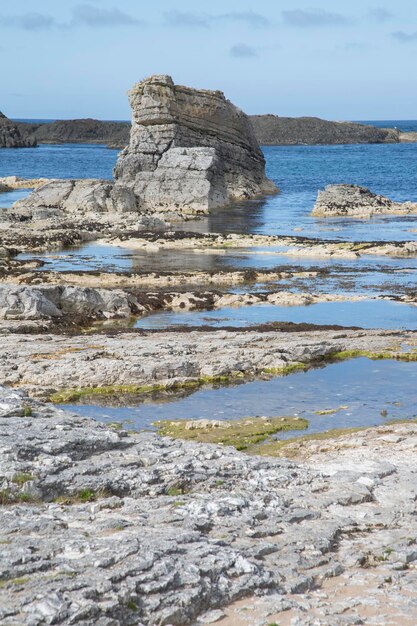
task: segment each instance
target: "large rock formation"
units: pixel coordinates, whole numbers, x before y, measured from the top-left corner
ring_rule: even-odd
[[[133,116],[130,144],[121,154],[115,169],[115,181],[52,181],[14,206],[32,209],[55,208],[71,213],[80,212],[116,212],[163,213],[180,217],[207,212],[211,209],[225,206],[232,202],[278,191],[275,185],[265,177],[265,161],[255,137],[248,117],[228,101],[221,92],[205,91],[176,86],[169,76],[154,76],[134,86],[129,95]]]
[[[328,121],[313,117],[290,118],[273,115],[256,115],[250,117],[257,139],[261,145],[284,145],[347,144],[370,143],[400,143],[400,132],[396,129],[382,128],[350,122],[340,122]]]
[[[265,177],[265,161],[254,134],[248,117],[228,101],[220,91],[197,90],[175,85],[169,76],[154,76],[134,86],[129,95],[133,116],[130,144],[121,154],[115,170],[115,180],[134,189],[139,208],[153,211],[177,207],[199,212],[226,205],[231,202],[277,191],[276,186]]]
[[[36,146],[36,139],[26,131],[20,129],[17,124],[8,119],[4,114],[0,112],[0,148],[8,148],[31,147]]]
[[[395,214],[406,215],[412,213],[417,213],[417,203],[408,202],[404,203],[395,202],[383,196],[376,194],[365,188],[360,186],[345,184],[340,184],[336,185],[329,185],[323,190],[318,192],[317,199],[311,215],[318,217],[345,217],[368,218],[373,215],[384,214]]]

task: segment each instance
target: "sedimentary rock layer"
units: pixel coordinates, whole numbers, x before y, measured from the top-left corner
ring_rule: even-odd
[[[343,329],[337,326],[334,330],[322,329],[298,332],[256,331],[252,330],[228,332],[224,330],[180,333],[160,332],[142,332],[122,333],[109,336],[105,334],[91,334],[87,336],[41,335],[32,334],[29,342],[27,336],[6,334],[2,336],[0,351],[0,384],[24,387],[34,394],[46,396],[55,391],[66,388],[135,385],[153,385],[168,386],[219,377],[236,378],[284,370],[289,365],[302,363],[306,365],[317,363],[339,351],[391,352],[395,358],[399,346],[415,339],[416,333],[411,332]]]
[[[318,217],[347,217],[368,218],[374,215],[388,214],[397,214],[404,215],[417,213],[417,203],[407,202],[403,203],[395,202],[383,196],[373,193],[369,189],[355,185],[341,184],[336,185],[329,185],[323,191],[319,191],[312,215]]]
[[[169,76],[154,76],[134,86],[129,95],[133,119],[129,146],[122,152],[115,168],[115,182],[91,180],[53,181],[23,200],[18,206],[30,208],[57,208],[72,214],[91,212],[136,212],[152,214],[166,212],[181,216],[204,214],[217,207],[224,207],[232,202],[278,191],[275,185],[266,178],[264,158],[255,137],[248,117],[228,101],[222,93],[192,89],[175,85]]]
[[[221,92],[192,89],[174,84],[170,76],[154,76],[133,87],[128,96],[132,109],[132,127],[129,146],[121,153],[115,169],[115,179],[133,188],[138,199],[139,207],[157,211],[163,208],[182,207],[195,211],[202,211],[225,205],[234,200],[250,198],[264,193],[275,192],[277,187],[265,177],[265,162],[247,116],[228,101]]]

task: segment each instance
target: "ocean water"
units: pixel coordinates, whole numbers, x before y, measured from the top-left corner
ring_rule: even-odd
[[[0,177],[15,175],[24,178],[90,178],[111,179],[113,170],[119,150],[109,149],[104,145],[82,144],[66,144],[56,145],[42,144],[35,148],[7,149],[0,149]]]
[[[121,422],[129,429],[150,429],[154,421],[166,419],[220,419],[230,420],[253,416],[300,416],[310,421],[309,430],[282,434],[280,439],[333,429],[375,425],[391,419],[411,418],[417,415],[417,398],[415,391],[417,380],[417,363],[406,363],[391,361],[373,361],[361,358],[282,377],[219,388],[205,388],[178,399],[168,397],[160,401],[150,401],[136,405],[131,402],[129,406],[105,407],[96,404],[62,406],[79,414],[105,422]],[[317,416],[316,411],[341,408],[333,415]]]
[[[397,128],[403,132],[417,132],[417,120],[371,120],[365,121],[356,121],[359,123],[372,125],[381,128]]]
[[[280,194],[255,201],[238,204],[214,213],[209,218],[196,222],[188,222],[183,228],[196,231],[283,234],[298,234],[309,237],[340,240],[402,240],[415,239],[416,234],[412,232],[417,226],[417,217],[381,217],[370,220],[357,220],[341,218],[319,219],[310,216],[318,190],[332,183],[352,183],[362,185],[398,201],[417,201],[417,144],[389,144],[325,146],[287,146],[264,147],[268,176],[273,179],[281,190]],[[0,176],[15,175],[30,178],[36,177],[61,178],[110,178],[119,152],[100,145],[76,144],[42,145],[37,148],[19,149],[1,149],[0,154]],[[395,126],[406,129],[417,128],[417,121],[386,120],[377,124]]]

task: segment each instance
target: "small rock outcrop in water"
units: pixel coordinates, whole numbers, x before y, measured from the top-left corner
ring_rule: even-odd
[[[19,148],[32,147],[36,146],[36,139],[28,133],[23,130],[21,131],[17,124],[13,122],[0,112],[0,148]]]
[[[351,122],[339,122],[323,120],[319,118],[311,117],[290,118],[273,115],[256,115],[250,117],[257,139],[261,145],[298,145],[337,144],[400,143],[400,133],[397,129],[383,128]]]
[[[417,213],[417,203],[408,202],[404,203],[397,203],[383,196],[375,194],[366,188],[354,185],[346,184],[340,184],[336,185],[329,185],[324,190],[319,191],[312,215],[318,217],[351,217],[364,218],[379,214],[402,214]]]
[[[133,116],[130,144],[121,154],[115,170],[116,180],[134,189],[140,208],[155,210],[177,206],[189,208],[193,212],[227,205],[230,201],[246,199],[266,193],[274,193],[278,189],[265,177],[265,161],[247,116],[228,101],[221,92],[192,89],[175,85],[169,76],[154,76],[134,86],[129,95]]]

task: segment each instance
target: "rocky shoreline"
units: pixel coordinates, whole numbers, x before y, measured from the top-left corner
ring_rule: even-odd
[[[134,121],[128,147],[121,153],[113,180],[25,180],[14,177],[0,179],[1,190],[34,188],[32,194],[0,212],[0,620],[6,626],[80,625],[85,626],[276,626],[413,625],[417,618],[415,602],[417,525],[415,516],[417,423],[405,409],[400,421],[390,424],[387,408],[402,406],[394,393],[385,406],[376,403],[368,423],[384,423],[368,429],[347,415],[348,428],[313,432],[304,412],[282,415],[284,403],[275,389],[277,413],[266,414],[261,396],[256,414],[235,415],[226,401],[219,419],[190,419],[185,414],[141,423],[139,432],[127,428],[135,403],[155,403],[235,384],[237,393],[251,381],[289,382],[286,393],[296,395],[293,376],[305,377],[359,359],[377,368],[382,361],[414,371],[417,358],[417,331],[395,326],[392,330],[341,325],[335,313],[330,325],[276,321],[239,328],[220,320],[220,327],[172,325],[165,330],[137,328],[136,320],[153,312],[216,311],[254,307],[304,307],[323,304],[417,305],[413,280],[416,241],[360,241],[305,237],[187,231],[187,223],[215,209],[227,211],[232,202],[278,191],[265,174],[265,162],[247,117],[220,93],[177,86],[168,76],[155,76],[135,85],[130,95]],[[91,241],[107,253],[115,248],[153,257],[156,261],[120,269],[51,269],[41,253],[65,249]],[[326,217],[408,213],[412,209],[353,186],[336,186],[321,193],[315,209]],[[250,261],[227,265],[181,265],[180,255],[245,254],[247,259],[277,256],[277,265],[253,267]],[[313,418],[333,420],[342,408],[319,406]],[[110,422],[105,410],[115,405],[127,411],[126,421]],[[54,125],[56,137],[78,132],[71,123]],[[332,380],[339,405],[349,381]],[[98,408],[100,422],[80,416],[86,405]],[[159,254],[172,255],[171,269],[157,270]],[[90,139],[103,131],[89,119],[83,131]],[[107,126],[108,139],[119,127]],[[396,281],[398,271],[411,278]]]
[[[33,401],[18,392],[0,390],[0,474],[2,486],[1,621],[5,625],[54,623],[175,625],[221,623],[265,624],[277,619],[297,619],[297,623],[312,624],[393,623],[411,624],[409,590],[415,585],[416,535],[413,476],[417,470],[411,453],[417,442],[416,424],[388,426],[341,438],[314,450],[313,461],[298,462],[246,456],[230,448],[170,440],[148,433],[129,435]]]

